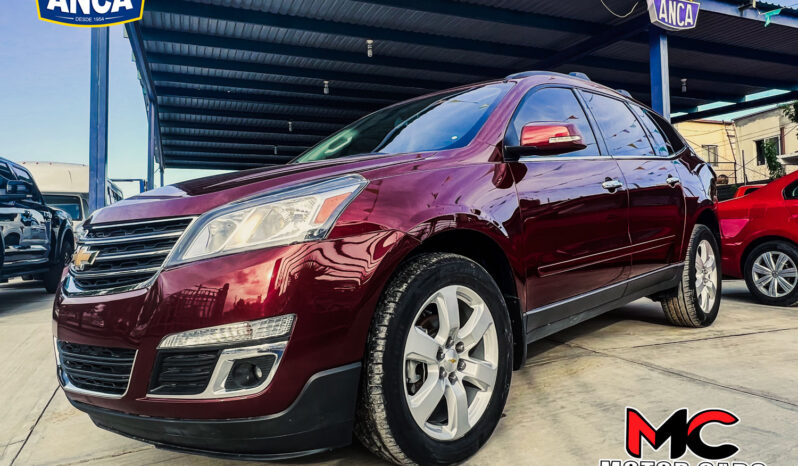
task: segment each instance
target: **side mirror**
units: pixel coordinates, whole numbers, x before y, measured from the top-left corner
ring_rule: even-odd
[[[519,156],[530,155],[556,155],[586,149],[582,136],[574,124],[568,123],[546,122],[529,123],[522,128],[520,140],[520,145],[505,147],[505,152],[510,155],[510,160],[517,160]]]
[[[0,201],[6,202],[25,199],[31,197],[32,193],[29,185],[27,182],[16,180],[10,180],[6,182],[5,193],[0,194]]]

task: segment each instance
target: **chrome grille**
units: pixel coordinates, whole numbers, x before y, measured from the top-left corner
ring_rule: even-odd
[[[192,221],[194,217],[182,217],[123,223],[88,225],[84,226],[86,232],[78,241],[78,254],[92,254],[92,260],[81,263],[79,268],[73,262],[69,270],[74,286],[81,291],[102,291],[118,288],[131,288],[148,281],[158,273],[166,258],[180,237]]]

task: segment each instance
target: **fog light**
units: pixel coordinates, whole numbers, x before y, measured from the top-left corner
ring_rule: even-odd
[[[225,390],[237,390],[251,388],[259,386],[270,372],[275,360],[274,355],[269,355],[235,361],[224,386]]]

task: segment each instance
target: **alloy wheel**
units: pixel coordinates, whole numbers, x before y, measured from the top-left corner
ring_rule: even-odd
[[[404,352],[404,376],[406,401],[412,417],[425,434],[437,440],[450,441],[463,437],[482,417],[490,401],[496,383],[499,359],[499,348],[496,328],[490,311],[481,297],[474,291],[464,286],[452,285],[443,288],[432,294],[417,313],[406,341]]]
[[[752,272],[753,282],[759,291],[766,296],[773,298],[779,298],[787,295],[794,290],[798,281],[798,270],[794,262],[787,254],[777,251],[766,251],[756,258],[753,265]]]
[[[708,314],[712,311],[717,297],[717,292],[719,277],[716,257],[712,246],[708,240],[702,240],[699,244],[696,252],[695,263],[695,285],[696,295],[698,299],[698,306],[703,313]]]

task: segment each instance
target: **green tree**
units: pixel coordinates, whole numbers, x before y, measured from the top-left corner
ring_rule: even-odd
[[[770,179],[776,179],[786,174],[784,166],[780,162],[778,157],[779,153],[779,148],[777,143],[773,139],[764,141],[762,147],[763,153],[769,173]]]

